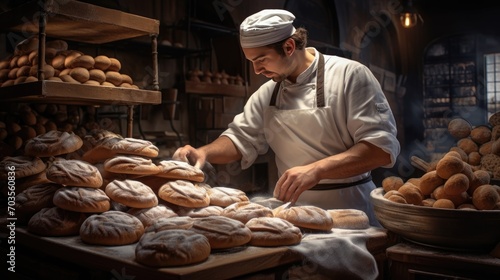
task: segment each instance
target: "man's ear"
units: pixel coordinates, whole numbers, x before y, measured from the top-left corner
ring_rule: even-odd
[[[291,56],[295,50],[295,42],[291,37],[284,42],[283,47],[284,52],[287,56]]]

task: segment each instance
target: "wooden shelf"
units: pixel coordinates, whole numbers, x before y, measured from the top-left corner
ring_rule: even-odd
[[[87,85],[75,84],[46,80],[44,81],[38,81],[3,87],[0,87],[0,100],[4,101],[27,102],[36,102],[83,105],[128,105],[151,104],[161,104],[161,91],[142,90],[118,87],[110,87]]]
[[[246,97],[246,87],[242,85],[235,85],[215,84],[204,82],[197,82],[185,81],[184,86],[184,92],[192,94],[209,95],[217,95],[237,97]]]
[[[119,11],[72,0],[67,1],[63,4],[57,3],[61,1],[49,0],[44,1],[32,1],[18,6],[6,12],[0,13],[0,25],[2,29],[12,31],[37,34],[39,31],[38,16],[40,12],[44,10],[47,14],[47,23],[45,32],[47,36],[73,41],[98,44],[105,43],[137,37],[147,35],[159,34],[159,20],[152,19]]]

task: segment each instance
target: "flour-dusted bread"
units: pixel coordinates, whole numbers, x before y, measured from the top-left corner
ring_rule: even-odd
[[[315,206],[309,205],[297,205],[287,208],[283,205],[273,210],[274,216],[281,218],[290,222],[296,226],[300,228],[312,230],[326,231],[330,231],[333,227],[333,221],[329,213],[325,210],[321,208]]]
[[[140,220],[133,216],[127,213],[118,211],[108,211],[100,214],[93,214],[84,221],[80,229],[80,236],[82,241],[89,244],[104,245],[108,245],[112,246],[119,245],[124,245],[136,243],[144,233],[144,227]]]
[[[134,208],[150,208],[158,205],[158,200],[157,196],[150,187],[146,185],[141,182],[134,180],[127,179],[125,180],[113,180],[105,187],[105,191],[108,196],[112,199],[127,206]]]
[[[135,251],[136,261],[147,266],[158,267],[168,267],[188,265],[203,262],[210,256],[211,250],[207,237],[189,230],[177,229],[169,230],[155,232],[148,232],[143,235],[137,245]]]
[[[60,184],[72,186],[78,186],[94,188],[101,188],[103,181],[100,171],[95,166],[87,162],[80,160],[69,160],[59,157],[57,157],[50,161],[48,167],[46,170],[46,175],[49,180]]]
[[[83,140],[79,136],[72,132],[59,131],[55,130],[51,130],[43,134],[41,134],[27,141],[25,147],[25,155],[35,156],[40,157],[46,157],[62,155],[71,153],[81,148],[83,144]]]
[[[360,210],[354,209],[328,209],[327,211],[330,215],[333,221],[333,228],[350,229],[365,229],[369,227],[369,219],[366,213]]]
[[[224,216],[212,216],[208,217],[195,219],[194,223],[191,229],[195,232],[205,235],[208,239],[212,249],[227,249],[245,245],[251,240],[251,230],[241,222]]]
[[[15,180],[19,179],[40,173],[46,169],[46,165],[39,157],[33,156],[8,156],[3,158],[0,162],[0,180],[6,180],[8,177],[15,178]]]
[[[174,217],[178,216],[176,212],[174,212],[171,208],[161,204],[150,208],[131,208],[126,212],[136,217],[141,221],[145,228],[153,224],[157,220],[161,218],[165,218]]]
[[[207,190],[210,197],[210,204],[223,207],[226,207],[234,203],[244,201],[249,201],[249,199],[244,191],[234,188],[219,186],[213,187]]]
[[[170,181],[161,186],[158,192],[158,196],[162,199],[170,203],[181,206],[195,208],[204,207],[208,206],[210,202],[210,198],[205,188],[202,187],[197,184],[190,181],[184,180],[177,180],[173,181]]]
[[[34,185],[24,190],[15,196],[15,204],[16,214],[17,218],[23,222],[28,222],[31,217],[37,212],[44,208],[49,208],[54,206],[53,201],[53,196],[57,189],[58,189],[64,186],[54,183],[43,183]]]
[[[160,172],[156,174],[156,176],[175,180],[179,179],[182,180],[187,180],[197,182],[203,182],[205,177],[202,170],[187,163],[182,161],[172,160],[163,160],[158,163],[160,170]]]
[[[151,142],[147,140],[140,139],[134,138],[123,138],[116,142],[111,146],[111,150],[116,154],[120,154],[133,155],[145,157],[154,158],[158,156],[159,151],[158,147]]]
[[[60,188],[54,193],[53,200],[54,205],[66,210],[77,212],[90,213],[101,213],[110,210],[110,201],[109,197],[105,194],[103,190],[96,188],[81,187],[71,186]]]
[[[194,218],[192,218],[188,216],[175,216],[171,217],[168,217],[160,218],[154,221],[153,222],[152,224],[145,228],[145,232],[156,232],[164,230],[179,229],[184,229],[186,230],[191,228],[194,223]]]
[[[275,217],[257,217],[249,220],[245,225],[252,231],[252,237],[248,245],[267,247],[295,245],[301,242],[302,236],[300,228],[285,220]]]
[[[104,170],[115,173],[143,175],[145,176],[155,174],[159,172],[159,169],[157,165],[153,163],[151,159],[146,157],[130,155],[118,155],[109,159],[104,162]]]
[[[284,202],[276,198],[272,197],[255,196],[257,197],[251,197],[250,201],[267,207],[271,209],[274,209],[284,204]]]
[[[67,236],[78,235],[81,226],[87,217],[87,215],[83,213],[70,211],[57,207],[51,207],[49,208],[44,208],[32,216],[28,223],[27,230],[32,233],[42,236]]]
[[[217,216],[221,215],[224,209],[222,207],[213,205],[209,205],[209,206],[197,208],[191,208],[179,207],[182,208],[178,210],[177,213],[182,216],[188,216],[194,218],[198,218],[212,216]]]
[[[240,201],[242,202],[237,202],[230,205],[223,209],[221,215],[237,220],[243,223],[247,223],[250,219],[258,217],[274,217],[273,213],[271,209],[262,205],[248,201]]]

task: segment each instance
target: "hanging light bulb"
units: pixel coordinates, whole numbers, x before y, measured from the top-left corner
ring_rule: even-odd
[[[400,19],[401,23],[404,28],[410,28],[414,27],[417,23],[418,18],[418,14],[414,8],[413,7],[412,2],[413,1],[409,0],[400,15]]]

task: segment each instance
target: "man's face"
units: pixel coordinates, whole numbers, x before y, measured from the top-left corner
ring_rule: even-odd
[[[252,63],[255,73],[264,75],[265,77],[273,79],[275,82],[279,82],[285,79],[291,73],[290,64],[291,66],[291,61],[289,57],[285,57],[278,54],[275,49],[267,47],[260,47],[256,48],[242,48],[246,58]]]

